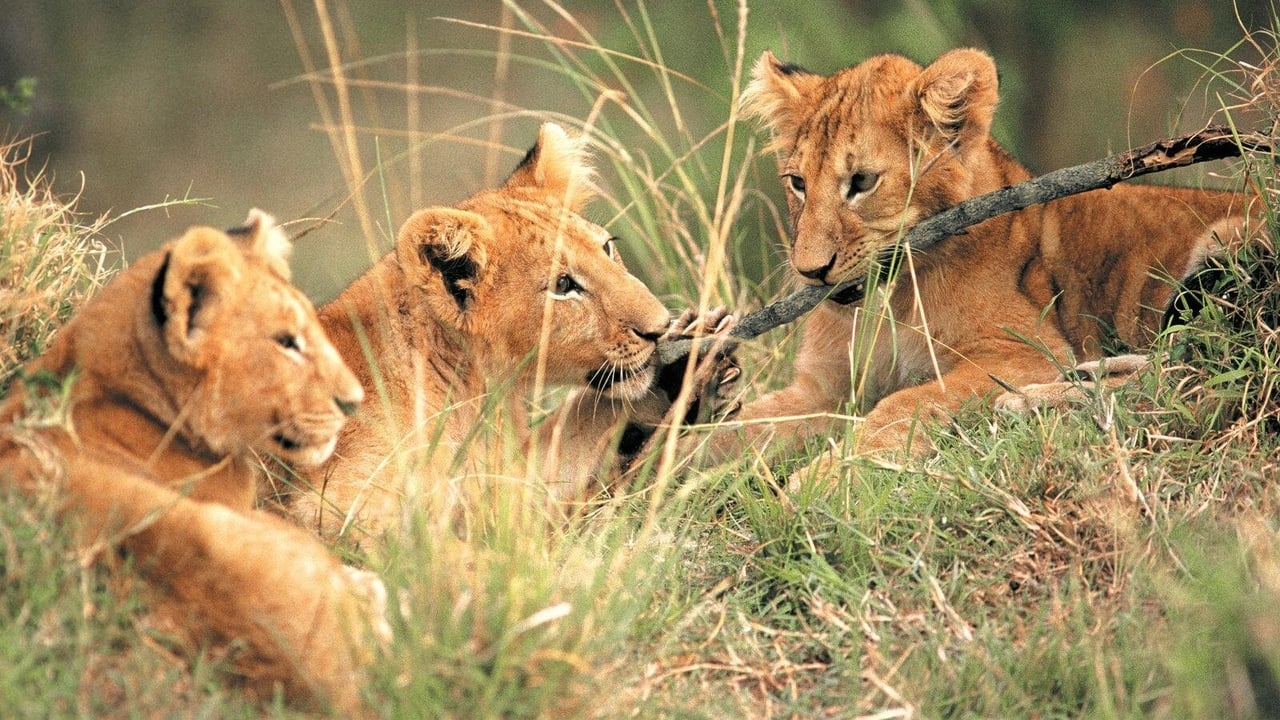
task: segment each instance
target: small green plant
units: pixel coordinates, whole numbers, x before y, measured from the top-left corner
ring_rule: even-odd
[[[35,77],[23,77],[16,80],[11,88],[0,87],[0,105],[22,114],[28,113],[35,96],[37,81]]]

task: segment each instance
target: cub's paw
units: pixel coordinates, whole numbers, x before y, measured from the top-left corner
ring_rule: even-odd
[[[375,640],[384,648],[389,645],[393,638],[393,630],[387,618],[386,611],[388,594],[383,580],[375,573],[343,564],[341,569],[356,596],[361,602]]]
[[[1078,364],[1067,376],[1062,377],[1063,381],[1073,380],[1102,382],[1109,387],[1114,387],[1128,380],[1134,375],[1150,367],[1151,363],[1150,356],[1139,354],[1124,354]]]
[[[820,496],[835,485],[845,462],[845,450],[842,444],[829,439],[828,446],[806,464],[793,470],[787,476],[785,487],[786,495],[793,498],[812,491]]]
[[[673,403],[687,382],[692,388],[689,403],[681,423],[685,425],[706,423],[728,418],[740,408],[736,384],[742,373],[736,359],[735,346],[728,334],[736,322],[736,317],[722,307],[717,307],[702,315],[691,309],[685,311],[675,320],[659,342],[669,342],[688,339],[701,339],[698,358],[691,370],[688,355],[681,356],[659,368],[656,383],[659,395],[665,396],[668,404]]]
[[[996,410],[1020,414],[1027,414],[1043,408],[1059,409],[1084,403],[1095,394],[1098,387],[1114,388],[1128,381],[1140,372],[1150,367],[1151,361],[1149,355],[1125,354],[1081,363],[1051,383],[1029,384],[997,396],[993,403]]]
[[[673,321],[665,334],[660,338],[659,342],[727,335],[737,318],[724,307],[711,308],[706,314],[699,315],[696,309],[691,308],[684,311]]]

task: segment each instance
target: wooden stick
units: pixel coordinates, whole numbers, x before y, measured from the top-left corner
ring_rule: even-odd
[[[1210,126],[1196,133],[1158,141],[1091,162],[1050,172],[1025,182],[972,198],[919,222],[905,234],[902,243],[920,252],[987,219],[1078,193],[1110,187],[1128,179],[1203,162],[1240,156],[1245,152],[1270,152],[1273,148],[1271,135],[1260,132],[1240,134],[1225,126]],[[729,333],[728,340],[740,342],[754,338],[781,325],[793,322],[833,295],[853,289],[858,280],[835,286],[807,286],[742,317]],[[658,360],[664,366],[688,356],[694,340],[683,339],[661,343],[658,348]]]

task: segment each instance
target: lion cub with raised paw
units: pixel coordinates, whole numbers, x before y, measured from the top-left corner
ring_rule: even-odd
[[[688,328],[672,326],[669,311],[622,263],[614,236],[577,213],[594,193],[583,140],[572,138],[558,125],[543,124],[537,141],[501,187],[482,191],[453,207],[436,207],[417,212],[400,228],[395,250],[319,311],[320,321],[372,399],[342,432],[334,457],[318,469],[297,469],[299,477],[278,484],[278,499],[299,522],[325,536],[377,537],[400,526],[405,512],[428,503],[436,516],[447,517],[458,505],[457,486],[463,482],[525,482],[528,474],[552,502],[581,498],[598,474],[622,425],[639,416],[660,417],[670,401],[655,389],[655,347],[660,338]],[[575,386],[580,392],[535,431],[530,426],[530,394],[536,387]]]
[[[843,433],[830,414],[846,408],[862,415],[855,430],[855,452],[879,453],[928,448],[928,439],[913,431],[919,420],[955,411],[974,398],[987,399],[1003,387],[1053,382],[1063,367],[1148,346],[1179,282],[1197,271],[1206,257],[1240,240],[1247,224],[1249,198],[1238,193],[1130,185],[1080,194],[986,221],[909,257],[894,280],[872,283],[868,273],[917,222],[967,199],[1030,179],[1031,175],[989,135],[998,96],[996,64],[980,50],[964,49],[947,52],[926,68],[898,55],[881,55],[827,77],[763,54],[743,98],[745,108],[769,126],[788,200],[792,234],[788,255],[798,281],[827,287],[862,278],[860,292],[830,298],[806,318],[792,384],[745,405],[736,419],[746,421],[742,433],[724,432],[714,441],[721,458],[740,454],[744,442],[774,441],[779,449],[795,450],[804,439]]]
[[[280,690],[301,704],[359,714],[361,666],[369,660],[372,635],[381,634],[384,591],[376,577],[343,567],[315,537],[267,513],[252,510],[257,474],[253,453],[276,452],[303,466],[327,459],[346,417],[363,399],[363,390],[322,332],[310,302],[289,283],[288,240],[267,215],[254,210],[245,226],[225,233],[199,226],[116,276],[56,335],[46,353],[28,365],[0,410],[0,479],[28,495],[49,495],[77,527],[83,546],[111,561],[116,550],[128,556],[146,587],[149,610],[196,654],[206,649],[229,650],[232,666],[264,701]]]

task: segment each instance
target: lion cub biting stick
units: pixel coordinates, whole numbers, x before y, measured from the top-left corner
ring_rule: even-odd
[[[299,522],[329,538],[350,533],[374,538],[400,525],[404,512],[431,502],[441,518],[457,508],[457,486],[464,482],[526,482],[526,473],[550,501],[572,501],[586,494],[626,423],[641,417],[655,423],[669,407],[668,393],[656,387],[655,348],[661,337],[700,332],[703,323],[724,328],[722,311],[701,320],[687,316],[673,326],[666,307],[623,265],[614,236],[577,213],[594,193],[583,141],[546,122],[535,145],[501,187],[479,192],[456,206],[420,210],[401,226],[395,250],[318,312],[322,324],[372,399],[341,433],[334,457],[315,469],[294,468],[301,477],[276,488],[277,498]],[[536,430],[530,426],[530,391],[544,387],[574,387],[578,391]]]
[[[745,405],[736,419],[746,421],[742,434],[725,431],[713,440],[720,457],[737,457],[748,443],[794,450],[802,440],[843,432],[830,414],[846,408],[859,414],[852,451],[876,454],[929,446],[916,429],[917,421],[958,410],[967,401],[993,398],[1002,387],[1054,382],[1062,367],[1148,347],[1179,283],[1197,271],[1208,256],[1241,241],[1251,214],[1249,197],[1240,193],[1124,184],[1064,198],[985,221],[928,249],[907,252],[896,279],[886,282],[871,272],[918,222],[965,200],[1028,180],[1030,173],[989,134],[999,92],[993,58],[978,50],[958,48],[923,67],[900,55],[880,55],[825,77],[763,53],[743,96],[744,108],[770,128],[791,219],[790,266],[801,283],[831,287],[862,279],[855,292],[834,294],[806,319],[792,384]]]

